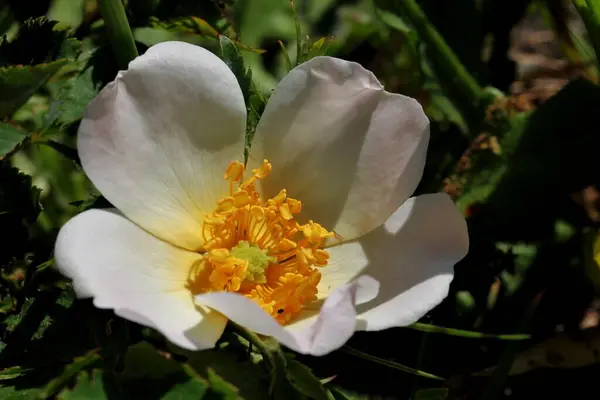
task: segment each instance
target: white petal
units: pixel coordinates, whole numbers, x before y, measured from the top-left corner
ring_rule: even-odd
[[[405,326],[415,322],[445,298],[453,275],[453,265],[466,255],[469,241],[466,222],[451,200],[446,194],[438,193],[411,198],[390,217],[384,225],[357,241],[342,244],[328,249],[331,257],[331,264],[321,269],[322,279],[319,288],[320,294],[325,296],[333,289],[346,283],[360,274],[367,274],[381,282],[380,292],[376,299],[358,308],[361,330],[380,330],[397,326]]]
[[[220,312],[233,321],[247,328],[260,334],[273,337],[286,346],[295,351],[305,354],[309,354],[317,356],[326,354],[341,347],[354,333],[356,326],[356,316],[355,305],[373,299],[377,294],[378,282],[366,275],[349,284],[342,286],[332,293],[324,302],[317,316],[286,326],[280,325],[254,302],[238,294],[225,292],[209,293],[196,296],[196,301],[200,304],[210,307]]]
[[[266,195],[276,195],[282,187],[288,189],[288,195],[303,201],[303,210],[301,215],[337,232],[347,240],[362,236],[380,225],[412,194],[421,178],[429,135],[429,122],[418,102],[412,98],[386,92],[373,74],[357,64],[330,57],[317,57],[291,71],[280,83],[271,97],[257,128],[251,155],[252,164],[267,158],[272,162],[273,172],[262,184]]]
[[[116,314],[139,323],[153,327],[162,333],[172,342],[186,349],[212,348],[222,333],[227,321],[222,315],[213,311],[197,309],[191,294],[185,287],[190,267],[202,257],[162,241],[144,231],[115,211],[94,209],[79,214],[64,225],[58,236],[55,251],[56,262],[59,270],[72,279],[77,293],[82,297],[94,297],[94,304],[100,308],[114,309]]]
[[[176,245],[193,250],[199,249],[202,243],[200,232],[203,212],[212,211],[217,200],[228,192],[228,184],[223,178],[223,173],[230,162],[241,157],[244,147],[246,112],[241,90],[234,75],[218,57],[203,48],[180,42],[165,42],[152,47],[142,56],[131,62],[127,71],[120,72],[115,81],[106,86],[87,108],[79,129],[78,148],[84,170],[103,195],[130,219],[156,236]]]

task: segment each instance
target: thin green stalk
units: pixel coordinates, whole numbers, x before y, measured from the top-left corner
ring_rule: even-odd
[[[433,325],[421,323],[415,323],[407,327],[408,328],[424,332],[435,333],[440,333],[448,335],[470,338],[489,339],[494,339],[512,341],[520,341],[530,339],[530,334],[491,334],[458,329],[441,327]]]
[[[105,28],[120,69],[126,69],[131,61],[139,55],[137,51],[133,35],[126,16],[123,4],[121,0],[99,0],[98,4],[100,12],[103,17],[105,24]]]
[[[303,43],[301,36],[301,29],[300,25],[299,16],[294,4],[294,0],[290,0],[290,6],[292,10],[295,24],[296,40],[297,40],[296,47],[296,56],[295,65],[299,65],[301,62],[301,54]]]
[[[419,34],[419,36],[427,45],[427,50],[430,58],[438,66],[437,70],[441,71],[445,74],[443,83],[449,87],[455,92],[462,96],[461,102],[469,104],[470,108],[477,109],[484,95],[483,90],[472,75],[466,69],[459,59],[432,24],[428,21],[427,17],[415,0],[399,0],[395,3],[399,10],[411,23]]]
[[[519,352],[521,343],[516,341],[507,344],[491,377],[481,396],[481,400],[495,400],[500,398],[504,386],[509,374],[511,368]],[[535,296],[525,312],[518,325],[518,328],[525,330],[530,328],[534,313],[542,298],[544,293],[544,290]]]
[[[284,44],[281,40],[276,41],[279,45],[282,51],[282,53],[284,57],[287,72],[291,71],[292,67],[292,63],[286,48]]]
[[[416,367],[417,371],[421,369],[425,356],[426,346],[428,337],[428,333],[426,331],[422,336],[419,347],[419,351],[417,356]],[[411,385],[411,389],[409,399],[414,399],[418,388],[419,382],[419,376],[415,375],[412,381]]]
[[[393,361],[380,358],[363,352],[346,345],[341,348],[341,350],[346,353],[387,367],[405,372],[429,379],[440,380],[442,381],[446,379],[441,377],[422,371],[409,367]]]

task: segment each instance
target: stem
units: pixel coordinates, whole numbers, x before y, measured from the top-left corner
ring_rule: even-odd
[[[520,342],[511,342],[507,344],[491,377],[481,396],[481,400],[494,400],[500,398],[505,383],[509,375],[512,366],[518,354],[521,344]],[[544,294],[544,290],[535,296],[526,310],[518,325],[519,330],[529,329],[531,325],[534,313]]]
[[[491,339],[514,341],[519,341],[531,339],[531,335],[527,334],[491,334],[458,329],[441,327],[433,325],[421,323],[415,323],[406,327],[412,329],[419,331],[431,333],[440,333],[448,335],[470,338]]]
[[[423,361],[425,357],[425,350],[428,337],[428,333],[425,332],[422,336],[419,347],[419,351],[417,356],[416,367],[417,370],[420,370],[423,364]],[[410,399],[414,399],[416,393],[418,388],[419,382],[419,375],[414,375],[411,386]]]
[[[271,369],[271,381],[269,387],[269,393],[271,394],[275,393],[276,388],[284,383],[285,377],[286,361],[279,345],[269,343],[261,339],[257,334],[238,324],[230,320],[229,324],[233,329],[234,332],[245,339],[260,352],[267,361]]]
[[[301,53],[303,45],[302,46],[301,30],[299,16],[294,4],[294,0],[290,0],[290,6],[292,10],[295,25],[296,39],[297,41],[295,66],[299,65],[301,62]]]
[[[387,367],[409,373],[420,377],[437,380],[445,380],[444,378],[422,371],[403,365],[393,361],[380,358],[363,352],[353,348],[347,345],[344,345],[341,350],[346,353]]]
[[[106,31],[120,69],[127,69],[129,63],[140,54],[138,54],[132,32],[127,20],[122,0],[99,0],[98,4],[100,12],[104,19]]]
[[[77,358],[70,364],[66,366],[61,374],[57,377],[48,382],[39,396],[39,398],[49,398],[56,393],[78,374],[82,371],[101,361],[102,357],[97,349],[89,352],[85,355],[79,358]]]
[[[463,101],[469,103],[471,107],[477,108],[483,95],[483,90],[477,82],[464,66],[436,29],[428,20],[424,12],[415,0],[400,0],[395,2],[401,12],[412,24],[419,34],[419,36],[427,45],[428,52],[432,61],[439,67],[435,69],[445,73],[443,83],[454,90],[463,97]]]

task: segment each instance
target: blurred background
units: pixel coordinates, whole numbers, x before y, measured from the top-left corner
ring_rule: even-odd
[[[431,139],[425,174],[417,193],[447,191],[468,219],[471,247],[469,255],[457,265],[449,297],[421,321],[427,325],[354,335],[349,348],[321,358],[295,357],[320,378],[336,377],[327,384],[338,399],[563,399],[600,397],[596,379],[600,373],[600,274],[599,207],[600,97],[598,60],[600,56],[600,6],[596,0],[295,0],[293,8],[288,0],[126,0],[125,7],[139,53],[160,41],[179,40],[201,45],[220,55],[220,33],[234,41],[246,67],[252,69],[251,102],[260,113],[261,102],[296,61],[324,54],[355,61],[374,72],[387,90],[418,98],[431,121]],[[0,132],[0,227],[5,235],[0,252],[0,369],[18,365],[43,371],[35,376],[0,370],[0,398],[33,398],[76,357],[98,346],[126,354],[145,332],[85,302],[73,302],[68,285],[52,268],[52,248],[57,230],[71,217],[87,207],[106,204],[81,171],[74,146],[78,123],[85,106],[120,68],[107,40],[106,29],[95,0],[0,0]],[[246,393],[244,383],[235,383],[236,367],[219,370],[222,360],[207,358],[206,363],[239,388],[244,398],[268,398]],[[68,375],[45,395],[73,385],[74,374]],[[75,397],[68,390],[59,398],[97,398],[83,390]],[[125,356],[116,358],[110,373],[118,375]],[[116,385],[105,368],[104,386]],[[148,399],[167,391],[156,387]],[[417,371],[400,371],[399,363]]]

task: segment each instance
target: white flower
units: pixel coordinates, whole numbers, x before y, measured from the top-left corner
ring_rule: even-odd
[[[202,48],[176,41],[155,45],[123,71],[89,104],[78,133],[78,149],[84,170],[101,193],[119,210],[87,210],[69,221],[60,231],[55,252],[57,265],[72,281],[79,297],[93,297],[96,307],[113,309],[120,316],[157,329],[172,342],[187,349],[212,348],[230,319],[260,334],[272,336],[293,350],[319,356],[341,347],[356,330],[373,331],[414,323],[446,296],[455,264],[468,250],[466,223],[445,193],[410,197],[422,175],[429,134],[429,122],[415,99],[386,92],[373,74],[355,63],[320,56],[291,70],[272,94],[255,135],[246,176],[242,178],[246,110],[241,90],[232,71],[216,56]]]

